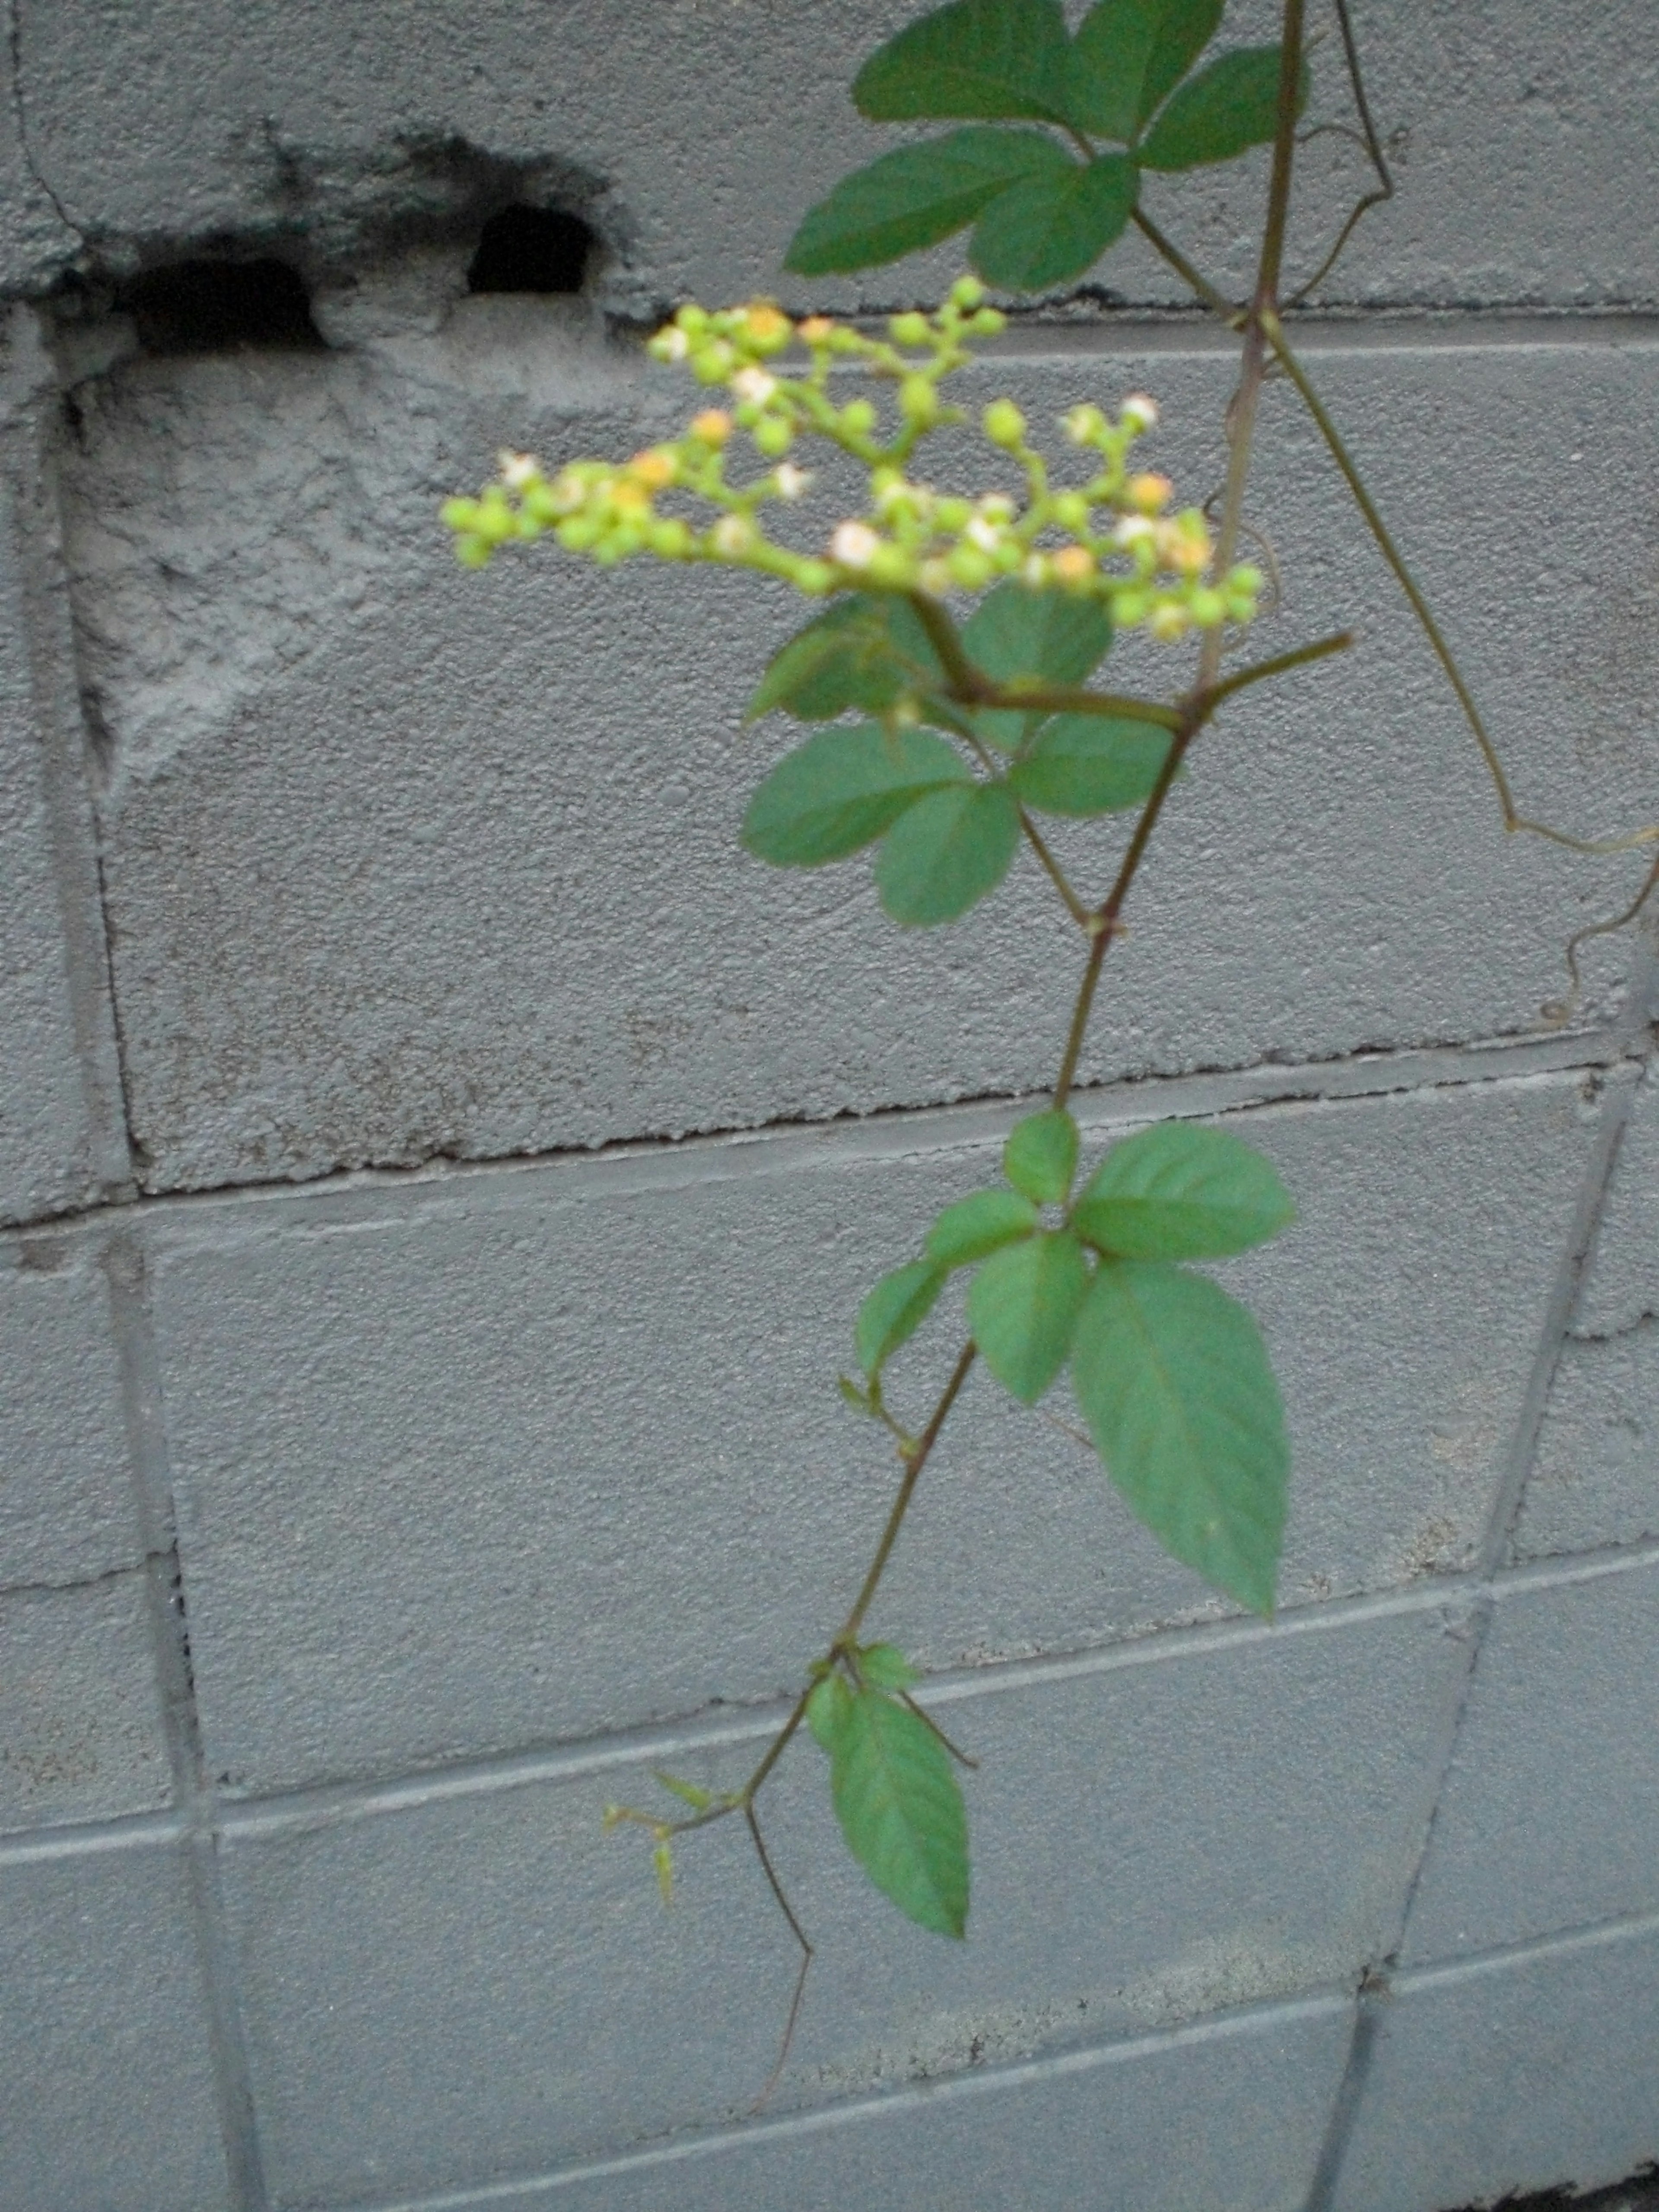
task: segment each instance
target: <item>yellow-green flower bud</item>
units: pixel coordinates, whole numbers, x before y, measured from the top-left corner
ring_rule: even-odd
[[[873,582],[891,588],[906,589],[915,583],[918,564],[913,556],[896,545],[879,543],[867,564],[866,572]]]
[[[1011,399],[1004,398],[990,404],[983,412],[982,425],[987,439],[1000,447],[1012,451],[1023,443],[1027,422],[1021,411]]]
[[[1099,407],[1085,404],[1073,407],[1060,420],[1068,440],[1079,446],[1093,444],[1101,438],[1107,428],[1105,417]]]
[[[933,336],[927,316],[913,311],[892,316],[889,323],[889,331],[895,343],[902,346],[918,348],[927,345]]]
[[[913,374],[902,380],[898,398],[901,412],[908,421],[923,424],[933,422],[939,410],[939,401],[935,386],[930,379],[920,374]]]
[[[776,416],[768,416],[754,425],[752,433],[754,443],[760,453],[769,459],[779,459],[787,452],[793,440],[794,432],[790,423]]]
[[[665,559],[684,559],[690,554],[694,543],[692,532],[682,520],[670,518],[655,521],[648,531],[647,542],[651,551]]]
[[[1220,591],[1208,586],[1200,586],[1193,591],[1188,600],[1188,607],[1194,624],[1200,628],[1214,628],[1227,619],[1228,609],[1226,600]]]
[[[985,288],[977,276],[965,273],[954,283],[948,295],[952,304],[964,310],[971,310],[979,307],[985,297]]]
[[[872,402],[864,398],[854,398],[842,408],[840,420],[844,429],[855,435],[864,436],[873,431],[877,422],[877,410]]]
[[[797,588],[805,593],[813,596],[825,595],[833,590],[836,580],[836,571],[829,563],[811,558],[803,558],[794,569],[794,580]]]
[[[488,565],[493,550],[487,541],[474,534],[464,533],[458,536],[455,542],[455,557],[462,566],[471,568],[481,568]]]
[[[946,556],[946,565],[954,581],[965,590],[976,591],[988,584],[995,572],[990,556],[977,546],[960,543]]]
[[[440,510],[442,521],[453,531],[472,532],[476,528],[479,512],[477,501],[464,497],[453,497],[444,501]]]
[[[1074,534],[1079,534],[1088,530],[1091,518],[1089,503],[1080,492],[1068,491],[1059,494],[1054,501],[1054,519],[1062,527]]]

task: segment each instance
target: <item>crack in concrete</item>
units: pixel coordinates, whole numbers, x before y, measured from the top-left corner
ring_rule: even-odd
[[[27,173],[48,200],[62,223],[70,231],[82,251],[88,246],[89,234],[86,228],[76,220],[40,167],[31,143],[23,88],[22,51],[22,0],[9,0],[7,35],[11,75],[11,95],[20,154]]]

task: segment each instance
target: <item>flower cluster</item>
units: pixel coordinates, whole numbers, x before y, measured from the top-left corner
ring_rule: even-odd
[[[1135,394],[1111,418],[1095,405],[1078,405],[1061,419],[1066,438],[1093,464],[1083,482],[1057,485],[1016,404],[1004,398],[984,409],[980,426],[1018,488],[965,495],[943,492],[913,474],[912,458],[927,434],[966,418],[939,395],[943,379],[971,361],[968,338],[994,335],[1004,325],[975,279],[963,277],[936,313],[894,315],[882,340],[818,314],[795,322],[767,301],[715,313],[689,305],[648,343],[651,354],[730,397],[694,416],[684,434],[619,464],[577,460],[548,476],[532,455],[504,453],[498,477],[476,499],[452,499],[443,508],[464,565],[483,566],[500,545],[552,532],[562,545],[606,566],[641,554],[742,567],[776,575],[813,598],[848,588],[944,597],[1015,576],[1030,587],[1106,600],[1119,629],[1142,626],[1162,639],[1253,618],[1263,578],[1247,564],[1213,577],[1212,534],[1196,508],[1171,512],[1172,486],[1162,475],[1130,470],[1131,447],[1158,420],[1152,401]],[[867,468],[868,506],[829,527],[818,550],[802,551],[767,534],[767,508],[800,501],[814,477],[791,456],[801,439],[823,439]],[[837,362],[896,388],[885,414],[865,391],[840,400],[830,388]],[[741,482],[727,473],[740,434],[764,466]],[[803,351],[805,367],[786,370],[780,356]]]

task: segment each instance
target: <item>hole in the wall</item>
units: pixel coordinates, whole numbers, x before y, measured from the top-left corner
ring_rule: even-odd
[[[471,293],[574,294],[581,291],[596,240],[591,228],[580,217],[563,210],[514,204],[493,216],[484,225],[466,280]]]
[[[118,303],[132,315],[143,349],[155,354],[205,353],[243,347],[315,349],[325,343],[312,318],[309,295],[301,277],[286,264],[272,258],[236,260],[203,258],[149,271],[127,287]]]

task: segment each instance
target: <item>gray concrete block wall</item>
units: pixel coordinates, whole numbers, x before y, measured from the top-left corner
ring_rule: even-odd
[[[889,950],[860,869],[771,877],[736,851],[736,819],[783,730],[735,734],[744,693],[790,611],[731,579],[600,579],[545,558],[478,580],[453,573],[433,508],[514,445],[629,451],[683,408],[617,316],[765,289],[800,208],[880,140],[843,97],[854,63],[908,9],[561,5],[529,36],[523,9],[16,2],[2,65],[0,754],[0,2154],[3,2212],[463,2212],[488,2204],[1279,2212],[1433,2212],[1519,2189],[1611,2181],[1659,2153],[1654,2051],[1658,1544],[1653,951],[1639,936],[1597,943],[1575,1022],[1541,1030],[1566,934],[1633,889],[1640,868],[1505,843],[1456,714],[1292,408],[1269,395],[1257,496],[1288,584],[1264,647],[1361,616],[1361,650],[1219,726],[1146,877],[1078,1099],[1089,1145],[1165,1115],[1224,1121],[1276,1158],[1302,1209],[1283,1243],[1222,1270],[1261,1313],[1286,1392],[1297,1467],[1279,1621],[1246,1622],[1156,1551],[1074,1442],[976,1383],[897,1557],[877,1624],[917,1651],[947,1724],[974,1747],[975,1917],[960,1950],[872,1910],[836,1836],[811,1747],[783,1770],[767,1833],[819,1951],[799,2035],[767,2114],[745,2112],[774,2057],[795,1956],[739,1834],[710,1831],[664,1914],[642,1854],[597,1818],[665,1761],[716,1785],[742,1771],[863,1565],[890,1475],[832,1389],[857,1295],[944,1200],[975,1185],[1051,1070],[1072,959],[1022,876],[968,926]],[[1652,168],[1659,36],[1647,8],[1377,3],[1358,11],[1401,193],[1365,228],[1306,351],[1458,641],[1530,809],[1594,830],[1654,814],[1651,507],[1659,270],[1638,179]],[[1200,490],[1214,477],[1228,362],[1133,254],[1109,270],[1119,296],[1022,324],[970,382],[1049,416],[1075,398],[1147,386],[1166,409],[1157,457]],[[322,346],[155,355],[114,295],[134,271],[227,244],[301,269]],[[585,297],[466,295],[484,192],[578,208],[601,239]],[[1243,232],[1206,184],[1160,181],[1160,204],[1226,270]],[[812,295],[837,308],[936,293],[944,256]],[[917,1392],[951,1351],[946,1313],[916,1346]]]

